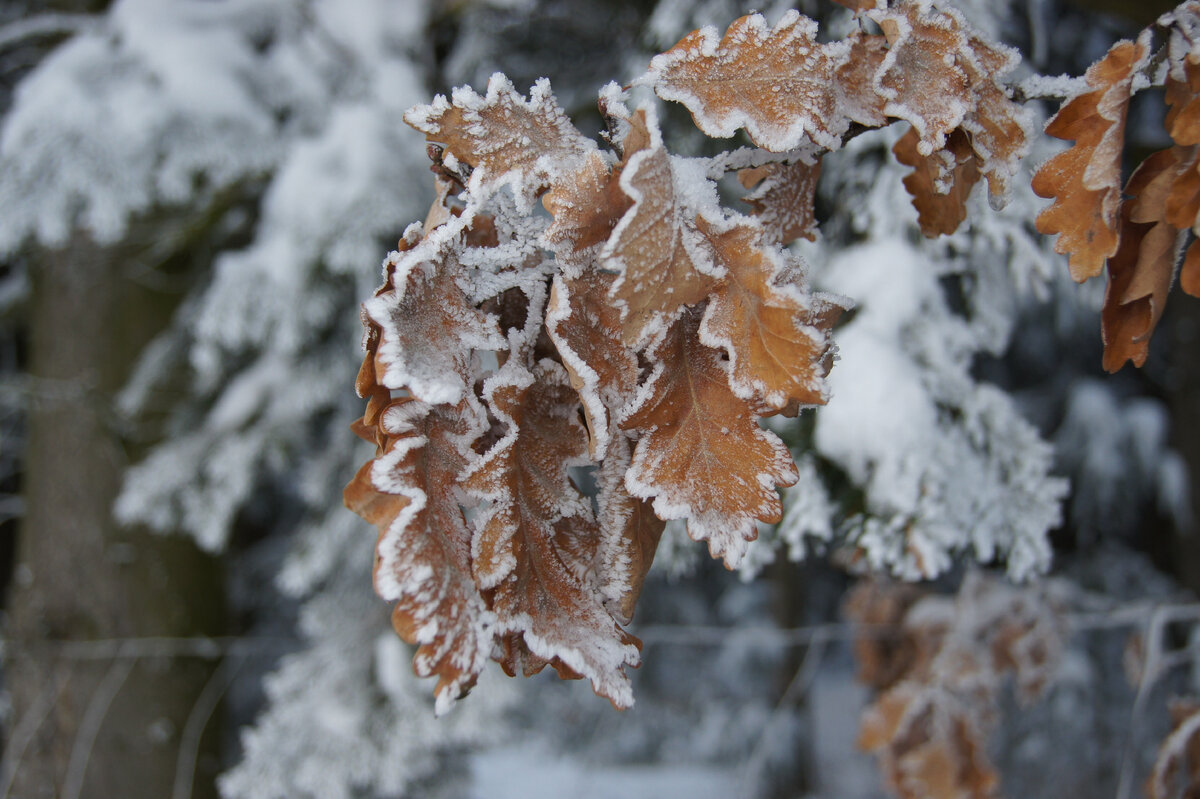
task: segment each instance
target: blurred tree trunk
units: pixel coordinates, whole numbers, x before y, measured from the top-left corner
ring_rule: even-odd
[[[99,247],[78,234],[64,249],[35,254],[29,310],[31,401],[24,484],[26,508],[9,606],[6,682],[14,705],[4,763],[16,775],[10,796],[32,799],[43,797],[129,799],[172,797],[182,735],[199,693],[213,673],[213,662],[195,658],[77,657],[63,651],[63,642],[218,633],[223,603],[216,560],[198,551],[188,538],[159,536],[118,526],[110,514],[126,459],[113,421],[112,402],[142,347],[161,327],[177,300],[135,284],[126,277],[139,256],[128,249]],[[215,762],[188,739],[183,760],[195,755],[200,768],[193,797],[211,796]]]

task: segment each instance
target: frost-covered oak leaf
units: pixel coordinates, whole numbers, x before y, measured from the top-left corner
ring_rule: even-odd
[[[632,705],[632,692],[623,667],[639,664],[637,641],[618,626],[594,585],[578,576],[580,553],[574,546],[563,548],[560,536],[572,536],[571,527],[592,522],[590,505],[569,480],[568,467],[587,463],[587,434],[578,418],[579,401],[562,366],[544,359],[531,372],[515,356],[483,384],[491,412],[506,426],[506,433],[479,460],[463,482],[469,493],[492,504],[479,517],[472,549],[475,579],[488,595],[497,619],[497,632],[505,637],[502,664],[509,673],[535,671],[550,663],[565,677],[583,676],[590,680],[595,690],[621,708]]]
[[[589,154],[578,171],[573,173],[570,180],[562,180],[543,196],[543,204],[554,220],[543,233],[543,239],[553,247],[565,246],[567,255],[604,243],[631,203],[630,199],[621,191],[612,169],[598,152]]]
[[[442,713],[471,688],[491,655],[493,644],[492,625],[494,620],[473,580],[470,555],[472,534],[463,515],[457,479],[469,463],[470,445],[483,431],[487,423],[481,408],[472,396],[456,406],[430,406],[409,397],[392,402],[380,416],[378,426],[381,442],[378,457],[364,465],[344,492],[346,505],[379,529],[373,582],[381,598],[394,602],[393,626],[405,641],[418,646],[413,663],[417,675],[439,677],[435,688],[437,712]]]
[[[683,103],[691,112],[698,128],[711,137],[728,137],[744,127],[754,144],[774,152],[787,152],[810,140],[827,149],[836,149],[849,124],[839,113],[834,72],[846,60],[849,47],[843,43],[821,44],[816,39],[817,23],[791,10],[771,28],[759,13],[737,19],[721,38],[713,27],[705,27],[688,35],[668,51],[653,58],[647,73],[637,83],[651,86],[662,99]]]
[[[1079,282],[1099,275],[1106,260],[1117,252],[1121,185],[1121,159],[1124,137],[1124,127],[1135,73],[1145,65],[1149,50],[1145,42],[1120,41],[1103,58],[1088,69],[1085,78],[1091,90],[1068,100],[1046,124],[1046,133],[1058,138],[1075,141],[1072,147],[1048,160],[1033,177],[1033,190],[1041,197],[1054,199],[1054,203],[1037,215],[1036,228],[1043,234],[1059,234],[1054,251],[1069,255],[1069,265],[1072,277]]]
[[[739,398],[759,400],[773,411],[781,411],[794,403],[803,406],[824,404],[828,395],[824,378],[828,368],[829,330],[843,308],[820,296],[804,293],[799,285],[779,279],[785,266],[782,253],[762,246],[763,230],[755,224],[733,224],[723,231],[702,223],[701,228],[712,244],[718,263],[725,268],[726,275],[713,290],[698,331],[703,344],[725,351],[729,357],[728,371],[730,387]]]
[[[525,100],[502,73],[495,73],[489,79],[486,96],[481,96],[468,87],[455,88],[450,100],[439,94],[432,104],[412,108],[405,115],[405,121],[444,148],[443,163],[452,158],[472,169],[468,187],[475,196],[485,196],[504,184],[510,186],[521,207],[528,209],[541,191],[565,175],[574,173],[596,147],[594,142],[579,132],[559,106],[546,79],[539,79],[531,89],[529,99]]]
[[[1049,591],[1017,587],[975,571],[965,578],[956,598],[935,595],[915,596],[913,587],[901,583],[867,584],[856,588],[847,606],[848,613],[859,624],[886,620],[900,635],[887,641],[856,645],[856,651],[870,654],[864,676],[879,692],[863,713],[858,746],[877,755],[892,791],[902,799],[993,799],[999,777],[986,752],[1008,675],[1014,677],[1020,701],[1031,702],[1044,691],[1058,666],[1066,627],[1057,603]]]
[[[378,382],[387,389],[408,389],[415,397],[431,404],[457,404],[470,387],[470,362],[472,350],[503,350],[507,345],[493,318],[477,309],[455,280],[458,265],[454,250],[455,237],[432,236],[406,252],[394,252],[388,259],[389,284],[362,306],[367,319],[378,328],[374,370]]]
[[[629,623],[646,577],[651,566],[666,523],[657,517],[649,500],[633,496],[625,484],[625,475],[630,463],[633,445],[629,434],[614,426],[610,439],[609,450],[599,469],[598,518],[599,540],[598,555],[600,583],[599,587],[609,611],[622,623]]]
[[[639,375],[637,356],[624,342],[619,311],[609,300],[609,292],[616,279],[614,275],[589,267],[576,278],[554,277],[546,320],[546,328],[581,399],[588,428],[590,456],[595,460],[605,459],[609,438],[611,417],[632,397]]]
[[[773,243],[786,245],[799,238],[815,241],[817,228],[814,212],[814,201],[821,168],[819,160],[810,165],[800,162],[789,164],[772,163],[759,167],[740,170],[737,178],[744,188],[753,189],[742,201],[751,206],[754,214],[762,223],[768,239]]]
[[[1178,253],[1179,232],[1166,221],[1167,198],[1180,168],[1180,147],[1155,152],[1138,166],[1125,187],[1125,193],[1130,196],[1121,209],[1120,246],[1108,262],[1109,280],[1101,315],[1102,335],[1105,346],[1103,364],[1106,371],[1115,372],[1128,360],[1141,367],[1148,354],[1149,340],[1165,307]]]
[[[777,437],[759,427],[750,403],[738,397],[730,388],[728,369],[722,351],[702,344],[698,336],[703,308],[688,308],[653,347],[650,358],[655,367],[621,426],[640,435],[625,482],[632,495],[653,500],[655,513],[662,519],[687,519],[688,534],[695,540],[707,540],[711,554],[734,569],[756,535],[755,520],[771,523],[780,521],[782,509],[776,486],[793,484],[799,475],[787,449]]]
[[[980,177],[978,163],[966,134],[959,129],[951,133],[944,148],[928,156],[922,156],[917,149],[919,137],[915,128],[911,129],[894,144],[893,152],[898,162],[915,170],[902,180],[918,213],[918,222],[923,234],[930,238],[953,233],[967,216],[966,202],[972,189]]]
[[[715,186],[701,174],[693,174],[689,163],[671,156],[662,145],[661,136],[651,120],[652,145],[635,153],[620,176],[620,187],[634,202],[617,225],[601,253],[601,264],[619,275],[610,290],[610,298],[619,306],[626,344],[637,346],[664,321],[670,322],[680,307],[698,303],[707,295],[717,275],[707,243],[696,228],[696,213],[716,203]]]
[[[893,9],[868,10],[865,15],[881,26],[889,44],[887,54],[874,78],[874,86],[887,100],[883,110],[887,116],[907,120],[918,132],[918,151],[925,156],[944,146],[946,136],[960,125],[973,106],[970,77],[962,62],[972,57],[963,21],[956,11],[943,12],[934,8],[928,0],[910,0]]]

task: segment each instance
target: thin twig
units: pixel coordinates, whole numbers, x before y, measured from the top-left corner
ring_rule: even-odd
[[[25,712],[13,728],[0,765],[0,799],[8,799],[11,793],[19,765],[29,744],[53,708],[64,681],[58,672]]]
[[[811,684],[822,662],[828,638],[824,631],[819,631],[813,635],[796,671],[759,736],[749,757],[742,776],[743,795],[754,795],[757,781],[765,766],[769,755],[768,743],[775,738],[775,732],[785,719],[788,709],[793,706],[799,697],[806,695]]]
[[[78,799],[82,791],[87,767],[97,736],[114,698],[120,690],[136,663],[134,658],[115,658],[100,684],[93,693],[76,734],[68,762],[61,793],[62,799]]]
[[[172,799],[191,799],[195,775],[195,768],[203,734],[220,700],[245,662],[243,657],[225,659],[209,678],[192,707],[181,734],[172,794]]]

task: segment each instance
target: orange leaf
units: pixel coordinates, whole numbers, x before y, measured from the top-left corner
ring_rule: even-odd
[[[345,505],[379,528],[374,577],[377,593],[396,603],[392,621],[398,633],[409,643],[418,645],[413,667],[419,676],[439,676],[435,690],[439,714],[470,689],[492,653],[492,617],[475,585],[470,564],[471,535],[461,510],[456,480],[466,466],[469,443],[482,432],[485,424],[479,404],[472,399],[457,406],[430,407],[411,398],[394,401],[381,415],[379,428],[385,440],[378,458],[364,465],[345,490]]]
[[[568,466],[586,464],[586,433],[578,420],[578,401],[561,366],[544,359],[531,373],[514,357],[485,384],[485,394],[493,414],[507,426],[507,432],[478,462],[463,483],[470,493],[493,504],[480,518],[473,548],[475,581],[490,594],[499,634],[506,635],[506,653],[501,663],[511,674],[519,668],[529,674],[550,662],[565,676],[587,676],[598,694],[608,697],[618,708],[632,705],[632,693],[623,667],[640,662],[636,640],[620,628],[606,609],[594,585],[580,578],[580,562],[590,560],[594,538],[590,506],[569,481]]]
[[[638,381],[638,364],[636,355],[623,341],[619,311],[607,298],[616,276],[589,268],[575,279],[558,276],[554,279],[545,326],[557,349],[568,372],[572,386],[579,392],[588,426],[590,456],[597,461],[605,457],[609,436],[610,414],[621,408],[631,397]]]
[[[791,10],[771,29],[759,13],[737,19],[718,42],[715,30],[707,27],[688,35],[667,52],[654,57],[647,74],[638,83],[651,85],[662,99],[681,102],[690,110],[698,127],[711,137],[728,137],[744,126],[754,144],[774,152],[784,152],[798,147],[810,139],[826,149],[836,149],[848,125],[838,111],[834,70],[846,60],[848,49],[844,43],[821,44],[816,41],[817,24]]]
[[[458,404],[470,387],[469,363],[472,349],[501,350],[507,346],[493,318],[478,311],[453,278],[459,266],[451,245],[449,225],[445,225],[437,231],[446,235],[425,240],[405,253],[394,253],[388,264],[390,271],[388,284],[363,306],[368,321],[378,327],[378,341],[375,353],[374,373],[380,384],[389,389],[407,389],[416,397],[432,404]]]
[[[505,76],[496,72],[489,81],[486,96],[482,97],[468,87],[455,88],[450,102],[440,94],[431,105],[413,107],[405,115],[405,121],[445,148],[446,157],[466,164],[472,171],[468,188],[477,196],[488,194],[503,185],[510,185],[519,203],[528,208],[533,198],[560,176],[574,172],[595,149],[595,143],[580,133],[557,104],[547,80],[541,79],[533,85],[528,102],[514,88]]]
[[[598,518],[600,525],[599,553],[601,581],[600,590],[611,613],[622,623],[628,623],[631,619],[646,576],[652,564],[665,524],[653,512],[651,502],[631,495],[625,484],[625,474],[630,462],[632,445],[628,434],[614,426],[608,453],[599,470]]]
[[[721,351],[701,344],[697,336],[703,309],[687,309],[653,348],[652,361],[657,364],[629,415],[620,423],[623,428],[641,433],[625,482],[633,496],[654,500],[654,510],[661,519],[688,519],[688,532],[695,540],[707,540],[713,557],[724,557],[727,567],[735,567],[756,534],[755,520],[771,523],[780,520],[782,508],[775,486],[792,484],[799,475],[788,451],[775,435],[760,429],[748,403],[733,394]]]
[[[1143,365],[1148,354],[1149,340],[1165,306],[1178,254],[1179,232],[1166,221],[1168,195],[1179,170],[1180,147],[1156,152],[1146,159],[1131,176],[1124,192],[1132,197],[1122,208],[1119,250],[1108,262],[1109,279],[1102,311],[1102,336],[1105,346],[1103,365],[1108,372],[1116,372],[1128,360],[1139,366]]]
[[[670,320],[681,306],[697,303],[706,296],[713,282],[714,265],[706,243],[695,227],[692,198],[680,195],[675,187],[677,177],[673,159],[663,147],[657,128],[651,123],[652,146],[634,153],[620,179],[621,188],[633,199],[633,203],[613,232],[602,254],[602,263],[619,274],[610,291],[610,297],[620,306],[625,342],[637,347],[662,320]]]
[[[967,136],[959,129],[950,134],[944,149],[936,151],[931,156],[921,156],[917,149],[918,135],[915,128],[911,128],[892,148],[898,162],[915,169],[902,181],[913,199],[922,233],[929,238],[953,233],[967,216],[966,202],[971,190],[980,177],[977,160],[971,149]]]
[[[1103,59],[1090,67],[1086,74],[1087,83],[1093,90],[1071,99],[1047,122],[1046,131],[1051,136],[1076,142],[1071,148],[1053,157],[1034,174],[1033,189],[1041,197],[1054,198],[1055,202],[1039,214],[1036,221],[1037,230],[1045,234],[1060,233],[1054,251],[1070,255],[1069,263],[1072,276],[1078,283],[1099,274],[1106,260],[1118,250],[1118,213],[1121,200],[1120,167],[1125,118],[1131,93],[1133,75],[1145,64],[1149,51],[1144,43],[1121,41],[1112,47]]]
[[[866,16],[880,25],[889,45],[887,58],[875,76],[875,85],[887,101],[884,114],[909,121],[918,133],[918,152],[926,156],[945,146],[945,137],[962,124],[964,117],[973,106],[971,80],[962,62],[972,56],[961,18],[957,13],[942,13],[926,2],[906,2],[893,9],[879,9],[867,12]]]
[[[821,168],[819,160],[810,165],[799,162],[792,164],[770,164],[760,167],[738,171],[738,178],[743,186],[755,190],[742,199],[754,209],[753,213],[761,221],[770,243],[786,245],[801,237],[815,242],[817,226],[814,214],[814,201]]]
[[[699,329],[701,341],[708,346],[723,349],[729,354],[729,381],[735,394],[744,399],[759,399],[774,411],[782,410],[793,402],[803,405],[822,405],[826,400],[827,354],[830,344],[827,332],[843,309],[816,297],[804,295],[796,285],[780,283],[779,276],[784,267],[781,255],[761,247],[762,231],[756,225],[740,224],[721,232],[702,222],[701,229],[711,242],[719,264],[725,267],[726,277],[716,285]]]

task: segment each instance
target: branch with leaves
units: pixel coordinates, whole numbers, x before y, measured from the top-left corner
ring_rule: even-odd
[[[953,233],[965,219],[971,189],[984,180],[993,206],[1002,206],[1034,136],[1032,118],[1004,80],[1020,61],[1016,50],[988,40],[954,11],[920,0],[854,5],[862,25],[844,40],[821,43],[814,21],[790,11],[771,27],[759,14],[741,18],[724,33],[702,28],[652,60],[647,73],[623,89],[612,83],[600,92],[600,109],[608,131],[604,147],[576,130],[543,78],[524,98],[503,75],[493,75],[483,96],[466,87],[409,111],[406,120],[428,137],[438,196],[424,223],[413,225],[384,264],[385,283],[363,307],[366,354],[356,388],[369,403],[356,430],[378,450],[346,489],[346,504],[379,528],[374,585],[395,606],[394,627],[416,649],[416,673],[436,677],[439,713],[469,690],[490,658],[514,675],[553,666],[563,677],[583,677],[619,708],[634,701],[624,667],[638,665],[640,643],[625,631],[666,521],[686,520],[688,533],[733,568],[762,524],[780,520],[779,488],[799,479],[789,450],[759,421],[825,404],[834,352],[830,330],[852,301],[812,290],[804,263],[787,245],[817,232],[812,203],[823,157],[860,132],[907,122],[893,155],[913,170],[904,181],[926,237]],[[1034,189],[1057,201],[1037,219],[1042,232],[1057,232],[1078,279],[1097,273],[1107,261],[1112,278],[1105,316],[1106,366],[1135,358],[1159,315],[1180,235],[1195,224],[1196,137],[1191,120],[1200,52],[1190,46],[1200,4],[1190,1],[1160,22],[1174,148],[1149,159],[1120,194],[1118,161],[1126,105],[1151,54],[1150,34],[1119,45],[1086,75],[1089,91],[1067,102],[1047,131],[1077,143],[1039,170]],[[633,92],[644,89],[687,107],[701,132],[718,139],[744,132],[752,144],[713,158],[686,157],[668,151],[653,103],[630,107]],[[724,206],[718,180],[736,171],[744,210]],[[1184,289],[1194,282],[1189,250]]]

